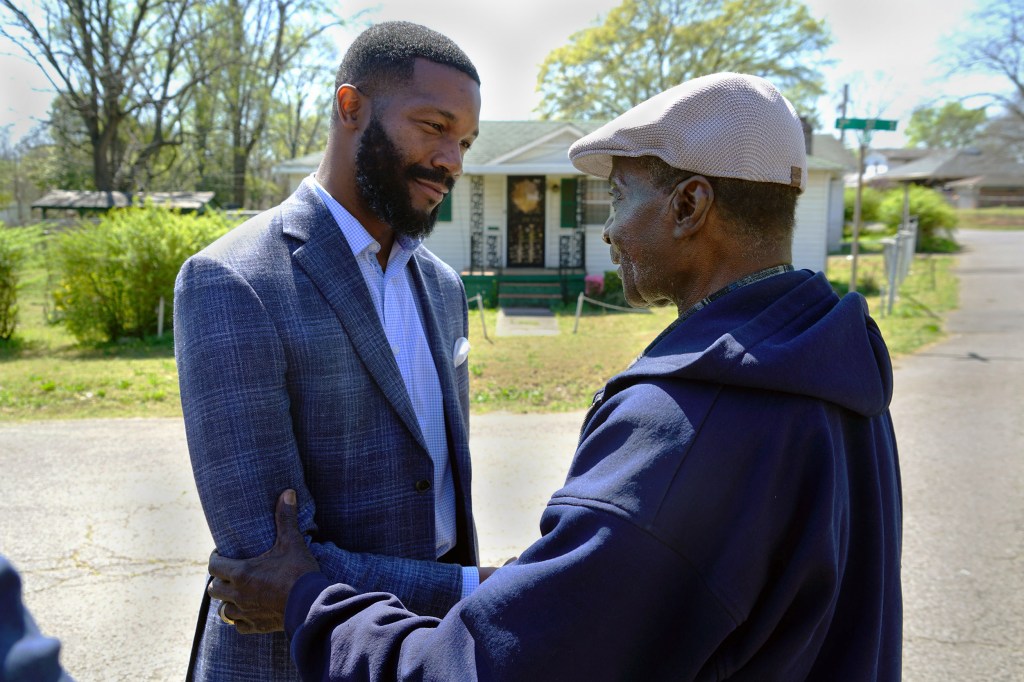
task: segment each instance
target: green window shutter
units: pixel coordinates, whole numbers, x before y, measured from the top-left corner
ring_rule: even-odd
[[[438,208],[438,215],[437,220],[440,222],[452,222],[452,192],[450,191],[445,196]]]
[[[560,198],[561,202],[561,214],[560,223],[561,227],[573,228],[576,227],[577,215],[577,179],[573,178],[565,178],[561,180]]]

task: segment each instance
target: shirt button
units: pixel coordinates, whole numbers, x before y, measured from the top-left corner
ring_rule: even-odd
[[[398,355],[400,351],[400,347],[397,345],[392,345],[391,348],[394,354]]]
[[[431,488],[431,484],[429,480],[426,479],[416,482],[415,487],[416,491],[422,493],[427,491]]]

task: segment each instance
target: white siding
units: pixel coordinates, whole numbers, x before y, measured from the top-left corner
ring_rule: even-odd
[[[844,189],[842,178],[834,175],[829,181],[830,194],[829,217],[827,243],[828,251],[838,250],[841,243],[844,224]]]
[[[829,173],[811,171],[808,175],[808,184],[798,201],[796,213],[796,227],[793,243],[793,262],[796,269],[805,268],[815,271],[824,271],[826,263],[829,197]]]
[[[438,257],[458,272],[468,269],[470,264],[470,247],[471,219],[470,206],[471,184],[468,178],[463,178],[456,185],[451,194],[452,204],[452,220],[448,222],[438,221],[432,234],[425,240],[424,245]]]
[[[596,274],[602,274],[607,271],[616,269],[617,266],[613,265],[610,258],[610,247],[602,239],[603,225],[586,225],[586,271],[587,275]]]

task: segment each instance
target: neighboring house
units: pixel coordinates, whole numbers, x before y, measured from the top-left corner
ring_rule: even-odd
[[[1024,164],[1005,160],[975,149],[935,150],[918,159],[894,168],[872,179],[872,185],[884,187],[900,183],[920,184],[943,191],[949,201],[960,208],[976,208],[1001,205],[1014,206],[1024,206]]]
[[[600,122],[519,121],[481,121],[480,135],[464,159],[464,175],[441,206],[437,225],[425,245],[464,276],[469,294],[490,291],[492,282],[498,280],[500,301],[511,306],[518,299],[529,304],[573,295],[583,287],[583,277],[615,269],[601,234],[611,208],[608,181],[582,175],[570,164],[567,151],[573,142],[599,126]],[[842,164],[810,155],[808,185],[799,201],[793,252],[796,267],[825,270],[829,221],[842,220]],[[320,164],[321,153],[279,163],[273,170],[291,192]],[[525,291],[525,281],[547,281],[554,291],[542,296],[539,289]],[[514,293],[519,286],[524,293]]]
[[[811,156],[811,165],[827,162],[833,164],[831,168],[840,171],[829,176],[826,250],[830,252],[838,250],[842,241],[844,222],[844,178],[851,173],[856,174],[857,162],[852,152],[843,145],[842,141],[829,134],[814,134],[811,138],[808,152]]]
[[[918,148],[880,148],[878,149],[868,149],[865,155],[865,180],[869,179],[882,174],[893,168],[915,161],[930,154],[933,150]],[[856,161],[854,160],[853,174],[856,174]]]
[[[131,194],[114,191],[56,190],[52,190],[31,204],[31,208],[41,210],[42,216],[45,220],[48,211],[58,211],[60,215],[74,214],[79,216],[106,212],[114,208],[121,208],[133,205],[141,206],[147,203],[186,212],[202,212],[214,196],[214,192],[159,192]]]
[[[1024,168],[1021,172],[1015,175],[994,173],[980,175],[947,183],[945,187],[948,198],[957,208],[970,209],[1004,206],[1024,207]]]

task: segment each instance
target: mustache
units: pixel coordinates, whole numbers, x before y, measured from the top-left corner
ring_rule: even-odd
[[[446,169],[442,168],[432,169],[416,165],[408,168],[406,173],[409,178],[414,179],[423,179],[428,181],[443,184],[450,192],[455,184],[455,178]]]

